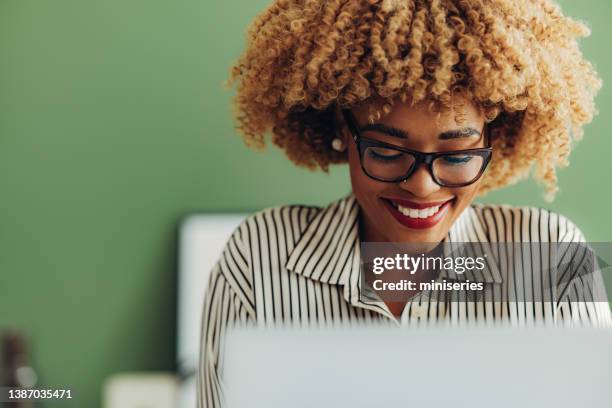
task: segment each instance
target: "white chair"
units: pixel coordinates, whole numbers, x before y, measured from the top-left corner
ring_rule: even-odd
[[[177,358],[178,372],[180,377],[179,408],[194,408],[196,404],[196,376],[198,363],[200,343],[201,317],[204,299],[204,295],[210,271],[218,259],[227,241],[235,229],[246,216],[246,214],[197,214],[189,216],[181,223],[179,236],[178,305],[177,349]]]

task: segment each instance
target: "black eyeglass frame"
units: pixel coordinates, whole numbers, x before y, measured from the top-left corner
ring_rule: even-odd
[[[489,146],[482,148],[427,153],[401,147],[365,137],[363,137],[352,112],[346,108],[341,111],[358,149],[362,171],[369,177],[377,181],[393,183],[401,182],[410,178],[415,171],[419,168],[421,164],[426,164],[430,175],[437,184],[443,187],[450,187],[455,188],[468,186],[474,183],[481,178],[489,163],[493,153],[493,149]],[[393,179],[384,179],[372,175],[365,169],[363,156],[368,147],[383,147],[399,152],[411,154],[416,159],[406,174]],[[483,158],[483,163],[477,175],[469,182],[458,184],[453,184],[445,183],[437,178],[433,169],[433,162],[440,157],[455,155],[459,154],[470,154],[479,156]],[[487,141],[487,145],[489,145],[488,135],[485,135]]]

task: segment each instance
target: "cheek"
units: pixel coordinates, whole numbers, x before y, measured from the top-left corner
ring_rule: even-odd
[[[478,193],[480,182],[474,184],[460,189],[456,189],[454,192],[457,198],[457,209],[461,210],[465,208],[470,205]]]

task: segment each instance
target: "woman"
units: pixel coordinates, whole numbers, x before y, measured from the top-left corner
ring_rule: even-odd
[[[246,52],[233,69],[239,129],[250,146],[263,147],[265,133],[298,165],[326,170],[330,164],[348,162],[353,193],[325,207],[285,206],[264,210],[248,218],[233,234],[211,275],[203,317],[202,358],[199,373],[199,405],[216,406],[221,399],[220,350],[225,329],[232,324],[251,322],[264,326],[277,323],[318,323],[383,320],[405,325],[419,321],[474,321],[482,319],[516,323],[572,321],[595,325],[610,325],[610,307],[579,279],[549,282],[557,290],[549,304],[513,302],[501,298],[472,307],[424,302],[416,290],[404,299],[371,301],[360,295],[360,246],[366,242],[409,243],[471,242],[490,243],[534,242],[563,243],[584,242],[583,234],[567,218],[543,209],[473,205],[474,197],[525,178],[533,166],[550,199],[558,189],[555,168],[566,165],[571,143],[595,114],[594,98],[602,83],[590,63],[583,58],[576,40],[589,34],[586,26],[564,16],[555,4],[547,0],[369,0],[278,0],[252,22]],[[472,274],[471,279],[504,294],[516,279],[493,268],[488,273]],[[539,280],[525,275],[520,287],[529,293],[545,292]]]

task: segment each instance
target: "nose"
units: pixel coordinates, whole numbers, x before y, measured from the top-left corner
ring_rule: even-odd
[[[426,164],[421,164],[408,179],[399,183],[399,187],[404,190],[409,192],[413,195],[420,198],[425,198],[441,189],[439,185],[435,183],[428,169]]]

